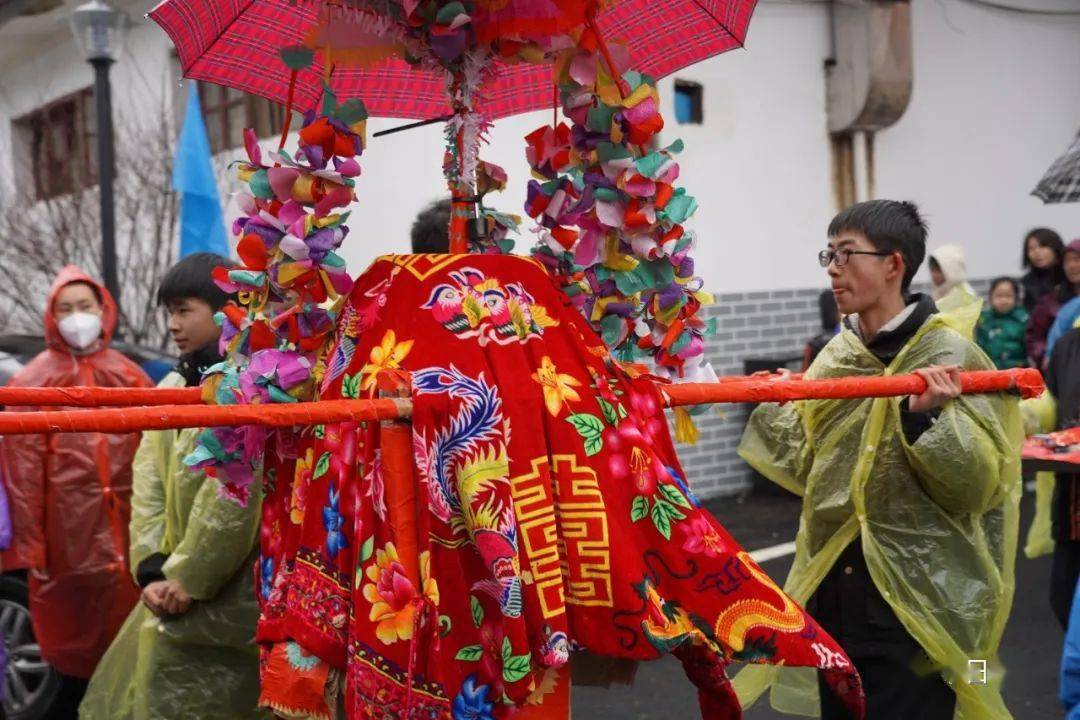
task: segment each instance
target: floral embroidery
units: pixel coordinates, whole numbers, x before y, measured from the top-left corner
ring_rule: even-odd
[[[269,600],[274,578],[274,557],[264,556],[260,560],[260,593],[264,600]]]
[[[336,559],[338,552],[348,547],[348,543],[343,531],[343,517],[339,511],[340,492],[331,484],[329,491],[328,503],[323,509],[323,524],[326,531],[326,549],[330,559]]]
[[[369,362],[363,366],[360,373],[363,378],[360,390],[369,391],[376,387],[378,374],[383,371],[400,369],[401,363],[411,350],[414,344],[413,339],[397,343],[395,331],[387,330],[380,344],[372,348],[369,355]]]
[[[546,408],[553,417],[558,417],[564,403],[580,400],[580,396],[574,388],[582,386],[580,382],[571,375],[558,373],[556,368],[550,357],[545,355],[542,359],[540,368],[531,377],[542,386]]]
[[[489,687],[485,685],[477,685],[475,674],[467,677],[463,683],[460,691],[453,701],[452,710],[454,720],[493,720],[492,712],[494,704],[487,699]]]
[[[368,619],[377,623],[376,637],[387,646],[399,640],[408,640],[412,637],[416,609],[416,589],[407,576],[394,544],[389,541],[384,548],[376,551],[375,560],[364,572],[369,582],[364,584],[362,592],[365,599],[372,604]],[[426,551],[419,555],[423,598],[437,606],[439,601],[438,589],[435,579],[431,576],[430,553]]]
[[[370,501],[372,506],[381,521],[386,519],[385,489],[381,455],[381,449],[376,449],[374,457],[369,466],[364,478],[368,485],[365,495]]]
[[[698,514],[679,526],[680,531],[684,534],[685,538],[682,547],[687,552],[697,554],[703,554],[710,558],[714,558],[731,552],[718,532],[704,515]]]
[[[293,523],[298,525],[303,523],[305,513],[308,490],[314,467],[313,449],[309,447],[304,456],[297,459],[295,469],[295,474],[290,501],[290,519]]]

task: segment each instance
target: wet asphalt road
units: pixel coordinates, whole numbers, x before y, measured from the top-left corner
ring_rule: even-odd
[[[1063,713],[1057,701],[1057,676],[1064,635],[1050,611],[1048,599],[1050,557],[1029,560],[1020,553],[1017,563],[1017,590],[1010,622],[1006,628],[1001,655],[1007,672],[1004,688],[1006,703],[1017,720],[1061,720]],[[605,689],[580,687],[573,690],[572,704],[574,720],[612,719],[627,720],[668,720],[700,718],[695,690],[685,678],[678,660],[668,658],[640,665],[634,685]],[[751,551],[793,540],[798,521],[799,499],[785,495],[754,495],[740,501],[733,498],[710,501],[705,504],[743,546]],[[793,561],[791,555],[763,563],[763,568],[781,585]],[[746,720],[771,720],[791,717],[772,711],[765,698],[745,713]],[[1021,548],[1030,520],[1033,496],[1026,493],[1022,509]]]

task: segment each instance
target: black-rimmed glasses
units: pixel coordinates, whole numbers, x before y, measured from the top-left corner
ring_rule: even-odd
[[[824,249],[818,255],[819,264],[824,268],[828,268],[834,261],[838,268],[846,265],[852,256],[857,255],[864,255],[880,257],[888,257],[894,253],[888,252],[879,252],[861,251],[846,249],[835,250],[831,249]]]

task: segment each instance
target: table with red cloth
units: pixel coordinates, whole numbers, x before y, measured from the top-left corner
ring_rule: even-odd
[[[1022,453],[1022,459],[1025,469],[1033,471],[1044,471],[1068,473],[1080,473],[1080,426],[1053,433],[1029,437],[1025,443]]]

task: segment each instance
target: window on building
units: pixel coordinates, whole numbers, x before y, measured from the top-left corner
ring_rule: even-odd
[[[92,89],[87,88],[51,102],[13,121],[14,132],[25,144],[26,151],[21,154],[21,161],[28,165],[23,176],[32,180],[34,200],[44,200],[93,186],[97,180],[96,116]]]
[[[214,84],[199,82],[199,96],[211,149],[214,153],[243,146],[243,129],[250,127],[254,129],[258,137],[265,138],[279,134],[282,128],[283,110],[281,106],[266,99]]]
[[[701,124],[703,120],[703,88],[700,83],[676,80],[674,85],[675,91],[675,113],[676,121],[680,124]]]

